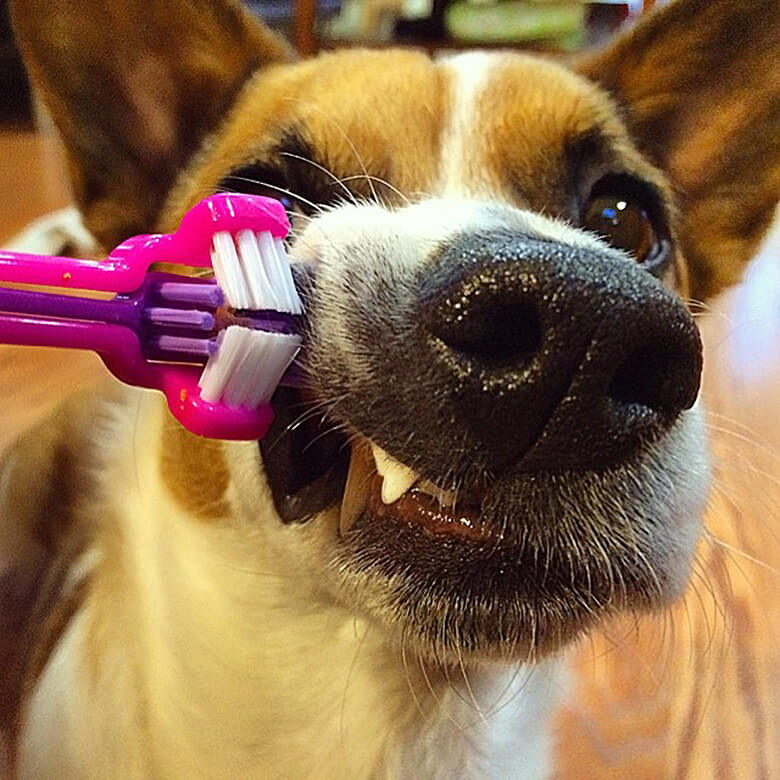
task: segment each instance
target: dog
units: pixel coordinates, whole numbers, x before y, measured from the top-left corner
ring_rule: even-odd
[[[543,778],[555,769],[551,718],[565,691],[565,648],[615,614],[663,610],[685,590],[709,484],[707,446],[698,395],[702,346],[685,302],[708,296],[736,280],[772,218],[780,190],[778,46],[780,23],[775,0],[678,0],[653,13],[609,47],[570,66],[511,52],[469,53],[433,60],[415,51],[340,51],[297,63],[286,44],[230,0],[15,0],[12,15],[29,71],[65,142],[76,199],[86,224],[105,248],[132,234],[175,228],[186,208],[222,188],[282,197],[294,217],[290,251],[306,304],[305,389],[276,391],[274,427],[261,442],[220,442],[193,437],[172,420],[159,396],[116,386],[66,401],[55,417],[22,438],[5,457],[2,473],[2,723],[13,778],[100,778]]]

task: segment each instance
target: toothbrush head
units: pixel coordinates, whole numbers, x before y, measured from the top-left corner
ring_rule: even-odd
[[[151,337],[145,347],[152,347],[159,362],[144,360],[128,364],[128,352],[100,352],[112,373],[130,383],[158,389],[165,393],[171,413],[191,432],[212,438],[233,439],[259,439],[265,434],[273,418],[269,400],[301,348],[298,319],[304,310],[293,280],[283,241],[290,227],[283,205],[273,199],[243,194],[216,194],[198,203],[185,216],[175,234],[136,237],[120,245],[109,258],[114,261],[132,260],[132,264],[161,262],[213,268],[217,283],[163,279],[156,289],[168,305],[146,309],[148,323],[165,329],[164,335]],[[175,305],[176,298],[199,308],[184,311]],[[170,328],[181,328],[182,335],[169,335]],[[183,361],[205,365],[201,372],[200,365],[185,365]],[[210,311],[218,303],[216,315]]]

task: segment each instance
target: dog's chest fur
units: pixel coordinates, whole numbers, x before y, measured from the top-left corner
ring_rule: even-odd
[[[174,498],[160,473],[165,415],[157,399],[130,392],[102,435],[121,444],[106,454],[103,484],[108,495],[98,510],[107,522],[98,545],[78,555],[62,597],[67,597],[84,577],[93,579],[88,597],[62,636],[26,707],[17,765],[24,776],[90,777],[430,777],[511,777],[520,760],[529,778],[546,776],[550,752],[549,720],[563,684],[553,661],[532,669],[450,671],[448,679],[388,644],[377,629],[327,601],[313,587],[307,595],[291,583],[297,572],[282,572],[273,549],[245,542],[241,505],[228,487],[227,496],[239,525],[226,528],[187,511]],[[246,451],[233,457],[239,470],[253,455]]]

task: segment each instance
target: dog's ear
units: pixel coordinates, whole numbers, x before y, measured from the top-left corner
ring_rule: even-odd
[[[128,235],[151,231],[176,174],[225,115],[248,76],[265,64],[292,58],[289,48],[233,0],[15,0],[12,4],[13,22],[31,77],[64,140],[76,198],[87,224],[103,244],[109,247]]]
[[[579,70],[615,96],[638,146],[668,174],[677,193],[682,219],[681,239],[691,272],[692,294],[706,297],[738,279],[745,262],[751,257],[772,218],[780,195],[780,10],[777,0],[679,0],[652,14],[606,51],[583,62]]]

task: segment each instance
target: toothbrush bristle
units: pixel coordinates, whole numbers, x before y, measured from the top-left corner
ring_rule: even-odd
[[[219,334],[216,351],[209,359],[199,381],[201,396],[204,400],[213,403],[221,401],[232,407],[246,406],[252,409],[269,400],[301,346],[301,339],[299,335],[272,333],[231,325]]]
[[[217,281],[229,306],[238,309],[271,310],[292,314],[303,314],[303,308],[294,284],[289,262],[281,239],[276,239],[267,231],[257,233],[245,229],[234,236],[227,232],[215,233],[212,244],[211,259]]]
[[[303,307],[294,284],[290,265],[281,239],[275,239],[270,232],[245,230],[232,234],[223,230],[213,234],[211,260],[216,280],[187,282],[163,281],[153,288],[154,304],[144,310],[144,320],[150,328],[146,335],[151,358],[205,364],[199,383],[202,400],[213,403],[223,402],[229,406],[254,408],[269,400],[299,351],[302,339],[297,333],[296,315],[303,314]],[[238,323],[230,325],[216,335],[220,319],[231,318],[231,312],[221,315],[216,311],[224,305],[236,311],[232,319]]]

